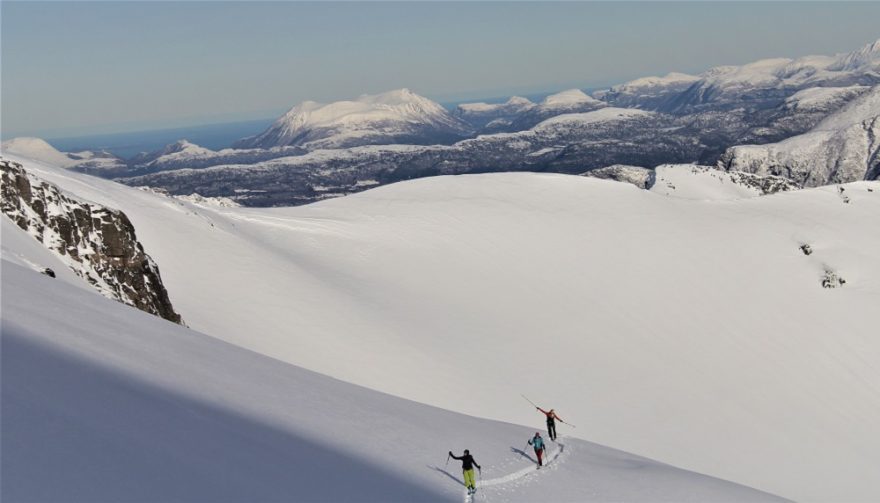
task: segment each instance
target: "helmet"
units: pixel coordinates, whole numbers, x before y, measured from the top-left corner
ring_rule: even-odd
[[[536,432],[535,435],[536,437],[540,437],[540,432]]]
[[[467,449],[465,449],[464,452],[464,454],[467,454],[465,455],[469,454],[469,450]]]

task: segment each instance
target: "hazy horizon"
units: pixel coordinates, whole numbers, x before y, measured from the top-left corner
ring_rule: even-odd
[[[723,64],[741,64],[765,58],[848,52],[879,38],[880,4],[827,2],[729,3],[384,3],[105,2],[107,3],[2,2],[2,136],[76,137],[267,119],[303,100],[333,101],[405,87],[441,103],[523,94],[544,94],[573,87],[597,88],[643,76],[680,72],[698,73]]]

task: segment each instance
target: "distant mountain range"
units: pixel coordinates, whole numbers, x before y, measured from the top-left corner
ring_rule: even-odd
[[[177,193],[230,198],[242,204],[259,206],[299,204],[355,192],[374,186],[422,176],[502,171],[538,171],[578,173],[620,164],[650,169],[667,163],[697,163],[753,173],[786,176],[802,187],[875,178],[880,175],[876,126],[880,110],[880,39],[848,54],[768,59],[740,66],[719,66],[696,76],[678,73],[633,80],[589,95],[576,89],[556,93],[538,103],[516,96],[500,104],[464,103],[451,112],[431,100],[404,89],[327,104],[306,101],[295,106],[262,133],[236,142],[233,147],[216,151],[182,140],[162,149],[124,161],[106,153],[61,153],[37,139],[17,139],[3,143],[3,150],[133,185],[148,185]]]

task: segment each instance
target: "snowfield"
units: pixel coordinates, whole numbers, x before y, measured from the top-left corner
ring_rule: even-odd
[[[479,497],[488,501],[534,501],[536,490],[555,501],[610,500],[645,501],[781,501],[770,495],[576,439],[567,439],[554,450],[548,467],[537,473],[530,456],[517,447],[533,434],[531,429],[462,415],[411,402],[325,377],[223,342],[106,299],[87,289],[37,242],[3,218],[2,370],[4,415],[3,420],[2,500],[7,501],[98,502],[137,501],[189,502],[296,501],[455,501],[461,498],[460,472],[454,463],[445,464],[445,452],[470,448],[483,467]],[[53,280],[30,269],[52,265],[60,274]]]
[[[879,234],[870,225],[880,209],[880,183],[866,182],[719,201],[711,188],[699,199],[699,185],[687,188],[688,197],[670,197],[613,181],[561,175],[518,173],[429,178],[377,188],[357,195],[294,208],[261,209],[205,207],[24,160],[25,168],[79,196],[126,211],[151,256],[157,261],[174,305],[193,329],[268,356],[393,395],[479,417],[540,426],[542,418],[518,396],[522,392],[579,427],[560,432],[800,501],[871,501],[880,498],[874,478],[880,471],[880,441],[875,422],[880,415],[880,345],[873,316],[880,294]],[[822,279],[831,272],[847,281],[838,289],[822,289]],[[706,183],[721,184],[716,177],[702,176]]]

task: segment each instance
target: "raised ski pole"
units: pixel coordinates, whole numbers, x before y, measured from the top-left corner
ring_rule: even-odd
[[[450,457],[448,453],[447,456],[445,464],[444,469],[448,468],[448,464]]]
[[[532,405],[537,408],[538,408],[538,406],[524,395],[525,394],[521,394],[522,397]]]

